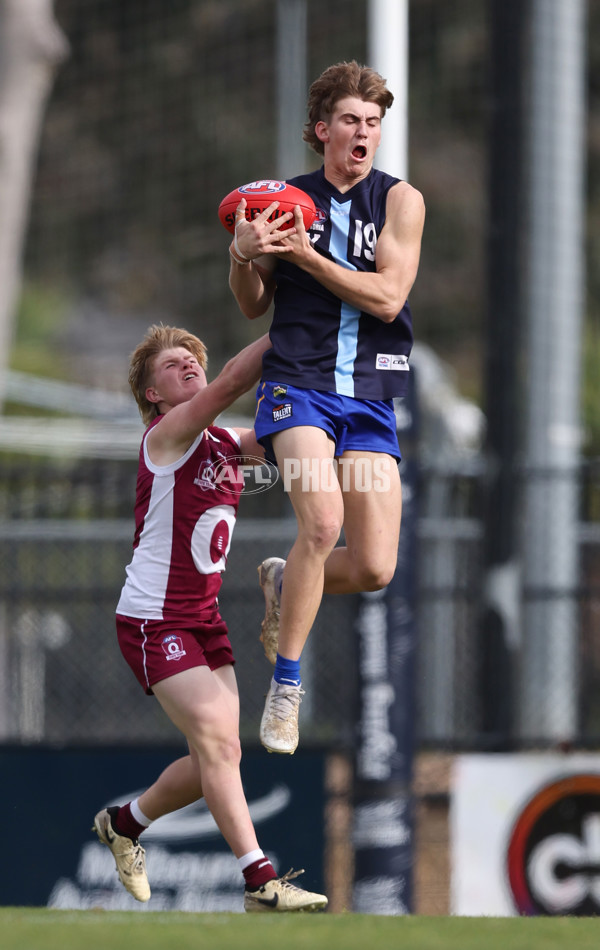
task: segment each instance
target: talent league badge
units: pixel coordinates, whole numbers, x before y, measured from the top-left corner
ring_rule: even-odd
[[[600,774],[575,774],[543,787],[523,808],[512,829],[507,854],[507,871],[508,881],[518,913],[522,915],[573,916],[595,916],[600,914]]]
[[[273,407],[272,414],[273,422],[280,422],[292,417],[293,412],[291,403],[286,403]]]

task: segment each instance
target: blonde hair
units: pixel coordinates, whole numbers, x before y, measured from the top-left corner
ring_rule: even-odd
[[[200,366],[205,370],[207,365],[207,349],[199,338],[184,329],[161,325],[151,325],[142,341],[133,352],[130,357],[128,382],[139,408],[144,424],[149,425],[159,414],[157,405],[146,399],[146,390],[149,384],[155,358],[164,350],[180,347],[187,349],[197,360]]]
[[[374,102],[380,106],[382,119],[388,107],[392,105],[394,97],[386,85],[386,80],[372,68],[360,65],[355,60],[348,62],[342,62],[328,67],[311,85],[308,98],[308,119],[304,127],[303,138],[318,154],[324,155],[324,145],[318,138],[315,132],[315,126],[320,121],[328,121],[333,113],[336,103],[343,98],[352,97],[360,99],[365,102]]]

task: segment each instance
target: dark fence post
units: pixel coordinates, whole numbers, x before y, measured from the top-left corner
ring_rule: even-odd
[[[484,520],[485,530],[485,582],[482,587],[480,627],[480,693],[482,730],[487,748],[496,751],[510,747],[514,704],[513,683],[513,660],[509,644],[519,635],[513,628],[519,584],[516,545],[516,460],[521,439],[520,429],[524,406],[521,385],[522,328],[525,324],[522,295],[523,171],[523,91],[525,63],[524,46],[530,3],[522,0],[493,0],[490,6],[490,93],[492,109],[489,130],[489,197],[485,379],[486,446],[487,466]]]
[[[417,411],[413,370],[410,393],[399,405],[399,438],[403,459],[401,466],[403,493],[403,509],[397,569],[386,590],[360,595],[357,623],[359,678],[354,800],[354,835],[355,863],[353,909],[358,912],[383,915],[398,915],[412,913],[414,814],[411,788],[414,744],[414,691],[416,576],[417,468],[416,450]]]

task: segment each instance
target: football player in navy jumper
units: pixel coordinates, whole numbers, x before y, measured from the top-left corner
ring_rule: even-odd
[[[136,493],[134,550],[117,608],[117,630],[120,649],[144,691],[154,696],[187,740],[189,753],[169,764],[153,785],[131,802],[102,809],[94,818],[94,830],[112,852],[122,884],[140,902],[151,898],[140,836],[153,820],[203,798],[238,862],[245,881],[244,909],[253,912],[316,910],[326,907],[327,899],[291,884],[292,872],[279,877],[258,844],[240,777],[239,702],[232,650],[226,625],[219,614],[218,597],[239,503],[238,468],[244,457],[261,455],[253,430],[214,426],[215,417],[258,381],[262,354],[270,343],[267,334],[232,358],[210,384],[205,378],[206,350],[200,339],[184,329],[153,325],[131,356],[129,382],[146,426],[140,450]]]
[[[261,726],[261,741],[269,751],[293,753],[298,743],[298,708],[301,696],[300,657],[324,593],[345,593],[380,589],[388,584],[395,570],[401,517],[401,489],[397,463],[399,456],[393,398],[405,394],[413,336],[408,296],[417,274],[425,213],[422,195],[408,183],[374,168],[375,153],[380,143],[382,118],[394,99],[379,73],[354,61],[330,66],[310,87],[304,138],[324,160],[319,170],[289,180],[314,198],[318,216],[307,233],[298,207],[290,230],[280,230],[292,217],[291,213],[269,222],[274,205],[247,222],[242,200],[236,214],[235,236],[230,249],[230,286],[243,314],[251,320],[263,315],[274,302],[270,348],[264,355],[255,424],[257,438],[276,459],[297,518],[297,537],[286,561],[271,559],[261,565],[261,580],[268,606],[261,639],[275,667]],[[335,547],[343,526],[345,545]]]

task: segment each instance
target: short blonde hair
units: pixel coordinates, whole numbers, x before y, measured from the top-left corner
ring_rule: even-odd
[[[149,425],[159,414],[157,406],[146,398],[146,390],[149,384],[155,358],[164,350],[180,347],[186,348],[204,370],[207,366],[207,349],[199,338],[184,329],[161,325],[151,325],[142,341],[131,354],[128,380],[132,392],[135,398],[145,425]]]
[[[308,98],[308,119],[304,127],[303,138],[319,155],[324,155],[324,145],[316,135],[315,126],[320,121],[329,121],[339,100],[349,97],[358,98],[365,102],[374,102],[380,106],[382,119],[395,98],[386,85],[386,80],[372,68],[359,64],[354,60],[349,62],[341,62],[327,68],[311,85]]]

